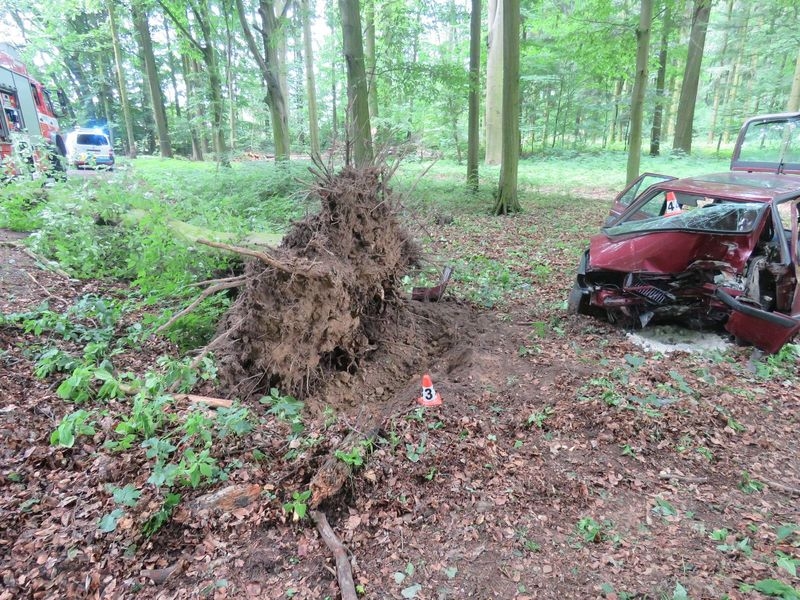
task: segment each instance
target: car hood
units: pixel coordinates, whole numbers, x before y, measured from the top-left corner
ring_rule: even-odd
[[[742,272],[757,240],[752,235],[729,235],[692,232],[664,231],[612,238],[602,234],[592,236],[590,244],[589,269],[628,272],[637,272],[675,274],[688,270],[695,262],[695,267],[701,266],[704,260],[714,263],[725,263],[729,268],[738,273]]]

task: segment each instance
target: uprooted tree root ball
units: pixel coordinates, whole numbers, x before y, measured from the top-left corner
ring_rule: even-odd
[[[234,304],[221,322],[217,336],[210,346],[217,356],[221,383],[230,394],[245,398],[277,386],[282,392],[304,397],[325,374],[340,372],[356,373],[361,360],[380,344],[383,318],[387,311],[405,304],[400,291],[400,279],[420,257],[420,249],[409,237],[396,216],[396,204],[379,168],[371,167],[360,169],[347,168],[335,175],[320,169],[312,194],[321,200],[321,210],[296,223],[277,249],[249,253],[255,257],[246,267],[245,281]]]

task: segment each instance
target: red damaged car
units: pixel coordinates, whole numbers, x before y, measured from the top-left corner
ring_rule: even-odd
[[[777,351],[800,331],[800,251],[798,225],[800,197],[800,113],[759,116],[746,121],[739,135],[728,172],[681,179],[648,173],[643,175],[619,195],[601,233],[591,238],[590,246],[581,260],[576,281],[568,302],[571,312],[607,317],[609,321],[629,327],[645,327],[648,323],[680,322],[694,328],[723,327],[737,339],[771,353]]]

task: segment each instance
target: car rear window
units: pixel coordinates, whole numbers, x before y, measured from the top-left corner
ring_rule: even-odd
[[[82,145],[89,145],[96,146],[109,145],[105,137],[105,136],[97,134],[79,134],[77,137],[76,143]]]

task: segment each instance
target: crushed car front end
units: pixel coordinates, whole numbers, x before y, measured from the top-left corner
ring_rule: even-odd
[[[653,186],[592,239],[581,261],[569,303],[571,312],[607,317],[609,321],[631,328],[643,327],[651,323],[676,322],[698,329],[725,326],[734,336],[770,352],[775,352],[800,330],[800,318],[792,316],[800,307],[797,303],[797,207],[786,190],[798,183],[795,194],[800,194],[800,181],[770,181],[769,176],[760,174],[745,185],[742,177],[720,174],[702,179],[670,180]],[[795,220],[794,231],[782,224],[776,206],[776,199],[788,202]]]

